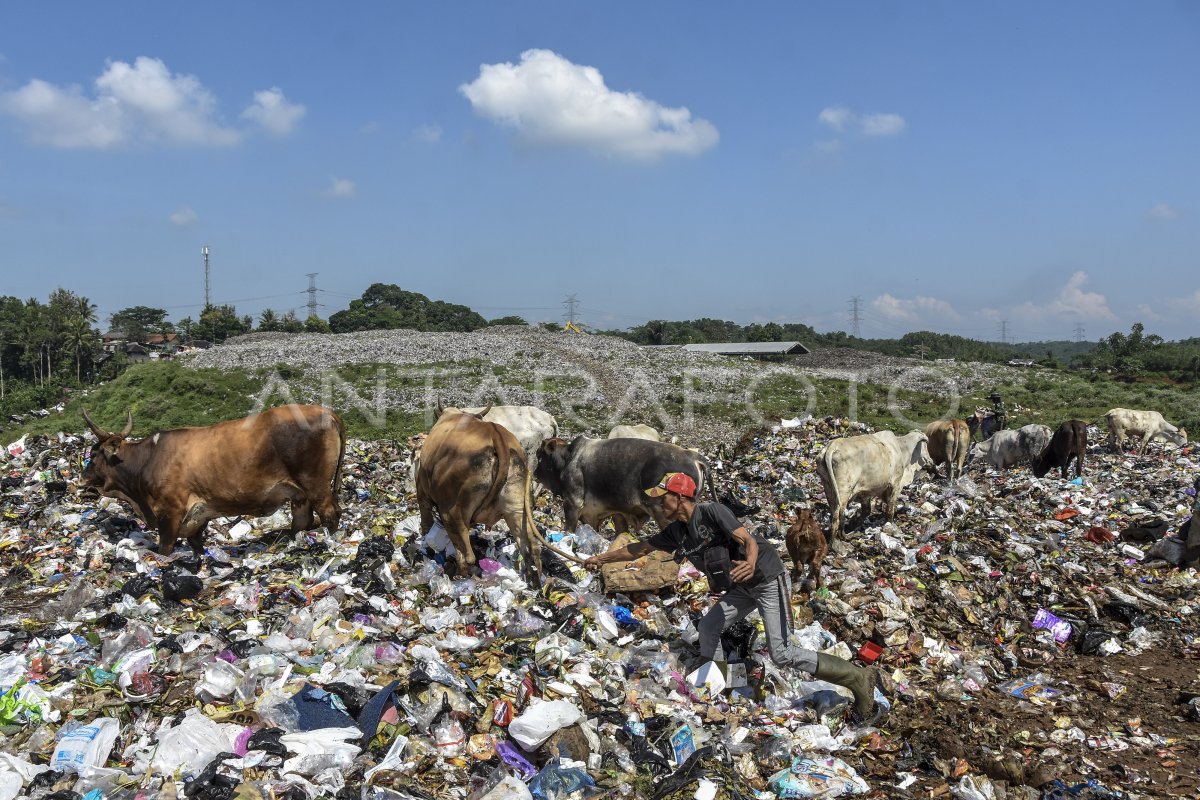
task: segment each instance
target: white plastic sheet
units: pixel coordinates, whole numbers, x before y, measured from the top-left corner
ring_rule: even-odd
[[[564,701],[544,701],[531,706],[521,715],[513,720],[509,727],[509,734],[527,751],[537,748],[559,730],[579,722],[583,717],[582,712],[572,703]]]
[[[50,762],[51,769],[84,773],[90,768],[102,765],[111,751],[120,732],[120,722],[113,718],[100,718],[87,725],[79,726],[61,735]]]

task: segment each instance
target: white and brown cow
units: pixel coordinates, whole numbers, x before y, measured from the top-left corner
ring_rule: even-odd
[[[913,431],[900,437],[888,430],[876,433],[832,440],[818,458],[816,470],[825,490],[831,516],[831,539],[836,540],[843,528],[846,508],[851,501],[861,500],[865,501],[864,511],[869,512],[872,500],[878,496],[886,502],[888,519],[894,518],[899,495],[903,488],[910,484],[919,470],[933,468],[933,463],[929,456],[927,435],[920,431]]]
[[[1136,453],[1142,454],[1150,440],[1157,438],[1162,438],[1180,447],[1185,446],[1187,439],[1186,429],[1177,428],[1166,421],[1160,412],[1119,408],[1114,408],[1107,412],[1104,417],[1110,431],[1109,442],[1110,448],[1115,452],[1120,451],[1127,437],[1131,437],[1141,439]]]

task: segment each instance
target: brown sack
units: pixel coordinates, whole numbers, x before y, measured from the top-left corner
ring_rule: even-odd
[[[649,554],[631,562],[606,564],[601,567],[601,577],[606,592],[622,592],[655,591],[675,584],[679,568],[671,553],[655,550]],[[614,540],[609,550],[620,549],[635,540],[624,532]]]

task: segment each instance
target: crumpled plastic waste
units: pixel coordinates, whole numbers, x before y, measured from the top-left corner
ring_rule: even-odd
[[[468,575],[441,526],[423,536],[406,469],[411,453],[403,442],[348,442],[342,529],[291,534],[287,508],[268,517],[215,520],[199,557],[185,545],[167,558],[156,553],[157,539],[122,502],[60,490],[78,474],[88,444],[81,436],[27,437],[0,461],[0,772],[0,797],[121,800],[124,784],[142,780],[145,795],[230,800],[360,797],[377,800],[437,797],[464,787],[471,799],[565,798],[607,791],[612,797],[715,800],[825,790],[887,794],[898,784],[913,796],[992,797],[1005,782],[1009,796],[1037,797],[1038,786],[1086,760],[1100,769],[1093,784],[1061,783],[1062,796],[1123,796],[1175,772],[1179,791],[1193,790],[1180,737],[1200,734],[1200,685],[1165,686],[1154,679],[1161,660],[1199,657],[1197,571],[1174,558],[1196,500],[1197,452],[1153,447],[1141,458],[1092,446],[1081,483],[974,464],[956,483],[920,476],[902,495],[895,520],[852,503],[845,541],[833,543],[819,590],[792,586],[793,643],[879,668],[892,705],[891,720],[881,728],[857,728],[848,721],[849,691],[772,663],[756,614],[721,639],[728,664],[696,665],[697,623],[713,602],[703,575],[688,564],[672,565],[661,591],[619,591],[546,551],[546,585],[532,587],[521,574],[515,543],[502,524],[471,531],[480,569]],[[825,497],[813,466],[828,440],[868,429],[845,419],[799,415],[731,442],[697,442],[711,462],[719,496],[782,553],[792,512],[809,507],[825,525]],[[615,530],[564,532],[559,501],[543,494],[532,514],[557,548],[585,556],[609,549]],[[1132,750],[1144,756],[1138,769],[1122,764]]]

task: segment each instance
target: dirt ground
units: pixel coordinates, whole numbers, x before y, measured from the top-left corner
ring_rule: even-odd
[[[1200,796],[1200,718],[1186,701],[1200,693],[1200,650],[1167,652],[1165,648],[1136,655],[1088,656],[1066,653],[1045,668],[1064,695],[1038,707],[990,686],[963,703],[944,699],[899,704],[887,729],[904,743],[893,765],[889,764],[875,778],[917,767],[941,773],[947,781],[923,779],[909,786],[907,797],[942,797],[965,772],[981,770],[994,780],[1036,787],[1056,778],[1071,786],[1093,778],[1110,789],[1120,789],[1134,796],[1171,798]],[[1069,738],[1068,731],[1075,726],[1087,733],[1088,741]]]

